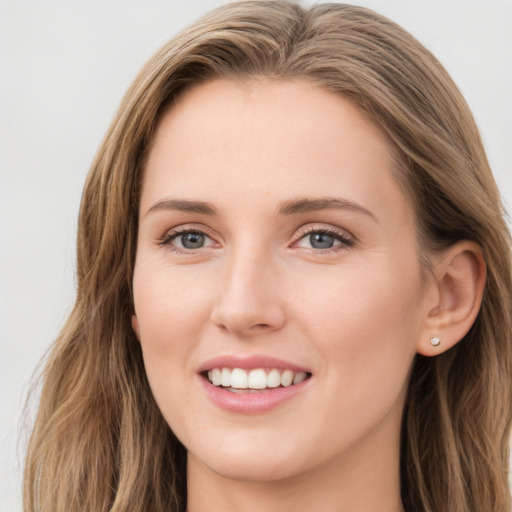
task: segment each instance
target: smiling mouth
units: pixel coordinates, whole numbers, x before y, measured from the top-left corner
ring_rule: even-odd
[[[203,374],[212,385],[234,393],[256,393],[274,390],[274,389],[288,387],[298,384],[311,377],[311,374],[307,372],[295,372],[291,370],[284,370],[276,368],[259,368],[248,371],[240,368],[224,368],[214,368]]]

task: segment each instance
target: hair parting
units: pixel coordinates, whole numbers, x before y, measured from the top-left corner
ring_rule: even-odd
[[[29,446],[25,471],[24,508],[26,512],[168,511],[181,512],[186,508],[186,451],[167,426],[154,400],[145,373],[140,346],[131,328],[133,271],[136,247],[139,197],[145,162],[159,118],[187,90],[204,81],[225,78],[247,85],[259,80],[308,80],[349,99],[384,131],[398,155],[397,177],[415,207],[423,262],[428,265],[428,255],[463,239],[476,241],[483,249],[488,275],[482,306],[474,326],[461,342],[438,357],[415,356],[402,426],[401,489],[404,508],[410,512],[482,512],[510,512],[511,504],[507,476],[512,389],[512,290],[510,241],[501,200],[476,126],[468,106],[447,72],[429,51],[398,25],[367,9],[343,4],[320,4],[307,9],[288,1],[257,0],[231,3],[212,12],[170,41],[147,63],[129,89],[91,167],[82,198],[78,227],[76,304],[53,347],[42,376],[41,402]]]

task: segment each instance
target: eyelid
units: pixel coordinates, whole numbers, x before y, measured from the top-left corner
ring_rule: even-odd
[[[192,224],[183,224],[167,229],[162,235],[157,238],[157,244],[177,253],[190,254],[194,254],[200,251],[221,245],[218,241],[219,237],[211,233],[211,230],[202,224],[190,223]],[[289,247],[295,247],[300,248],[298,245],[301,240],[312,233],[321,233],[329,235],[333,237],[341,243],[333,247],[324,249],[302,247],[302,249],[309,250],[319,254],[323,254],[345,250],[353,246],[357,241],[356,237],[346,230],[329,224],[319,223],[310,223],[302,226],[297,230]],[[199,233],[210,239],[214,243],[195,249],[191,249],[183,248],[173,245],[172,242],[175,238],[184,233]]]
[[[169,227],[164,230],[162,234],[158,238],[159,240],[163,239],[169,235],[170,236],[184,232],[188,232],[190,231],[195,232],[199,232],[203,233],[211,238],[218,238],[213,232],[212,230],[203,224],[199,223],[190,222],[190,223],[177,224],[176,226]]]
[[[293,247],[297,247],[299,242],[305,237],[314,233],[323,233],[332,236],[342,243],[337,246],[326,249],[319,249],[311,248],[311,250],[317,253],[335,252],[341,250],[345,250],[353,246],[357,241],[356,237],[346,230],[332,225],[317,223],[311,223],[300,227],[295,236],[294,237],[294,242],[290,245]]]
[[[215,244],[220,245],[216,236],[212,234],[210,229],[203,225],[192,223],[190,224],[182,224],[166,230],[162,235],[157,238],[157,244],[175,252],[187,254],[194,254],[198,251],[211,248]],[[173,240],[180,235],[186,233],[199,233],[203,235],[214,242],[214,244],[209,245],[195,249],[189,249],[178,247],[171,244]]]

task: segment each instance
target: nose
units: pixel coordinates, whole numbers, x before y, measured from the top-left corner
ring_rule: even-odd
[[[212,322],[219,328],[235,335],[240,338],[248,338],[258,334],[270,333],[281,329],[286,321],[282,290],[279,284],[279,273],[268,257],[264,255],[243,255],[241,250],[238,255],[234,254],[226,263],[226,267],[223,272],[218,296],[211,315]]]

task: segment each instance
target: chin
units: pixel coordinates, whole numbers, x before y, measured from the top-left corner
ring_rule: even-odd
[[[228,447],[198,450],[193,453],[189,452],[189,464],[198,462],[212,472],[225,478],[240,481],[267,482],[285,480],[307,469],[303,466],[305,461],[299,459],[296,452],[284,449],[276,450],[276,443],[270,443],[262,447],[247,440],[244,444],[233,443]]]
[[[206,464],[209,470],[227,479],[239,481],[252,482],[272,482],[281,481],[293,477],[297,472],[297,467],[291,467],[289,463],[279,460],[262,460],[259,456],[257,461],[238,458],[225,458],[221,461],[215,461],[210,464]]]

